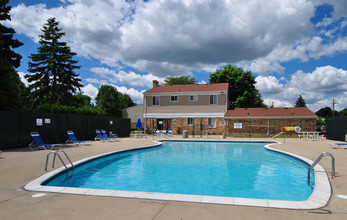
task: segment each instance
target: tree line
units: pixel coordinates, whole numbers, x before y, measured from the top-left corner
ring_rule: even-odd
[[[48,19],[41,29],[42,33],[39,37],[39,46],[36,53],[32,53],[29,57],[28,70],[31,74],[26,74],[25,77],[29,84],[27,88],[24,84],[15,69],[19,67],[22,56],[14,52],[14,49],[23,45],[23,43],[14,38],[15,30],[7,27],[0,23],[0,75],[0,110],[14,111],[14,110],[42,112],[77,113],[81,114],[121,116],[121,109],[135,105],[129,95],[118,92],[114,86],[108,85],[101,85],[95,100],[97,105],[92,104],[90,97],[81,93],[82,84],[79,74],[74,71],[80,68],[78,61],[73,58],[78,54],[71,51],[66,42],[60,40],[65,34],[59,26],[59,22],[53,17]],[[7,5],[10,0],[4,0],[0,2],[0,21],[11,20],[10,13],[11,7]]]

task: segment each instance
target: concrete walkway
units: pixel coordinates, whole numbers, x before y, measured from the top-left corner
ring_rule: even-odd
[[[335,156],[337,177],[331,180],[331,161],[329,157],[325,157],[320,163],[328,173],[332,188],[332,196],[327,206],[317,210],[292,210],[268,208],[209,204],[125,198],[92,196],[52,193],[45,192],[45,196],[35,197],[41,192],[32,192],[21,189],[24,185],[45,173],[44,168],[47,151],[30,151],[26,149],[4,150],[0,156],[0,219],[7,219],[134,219],[241,219],[347,219],[347,199],[339,198],[338,194],[347,196],[347,150],[338,150],[330,148],[330,143],[336,142],[331,140],[319,141],[301,141],[296,138],[287,138],[283,144],[273,147],[314,160],[323,152],[330,152]],[[122,138],[120,142],[112,143],[94,142],[89,146],[65,146],[64,149],[70,157],[74,161],[100,154],[118,150],[136,147],[154,145],[151,137],[142,139],[128,138]],[[269,140],[267,139],[245,139],[227,138],[227,140]],[[283,142],[284,138],[276,138],[277,141]],[[199,140],[206,140],[206,138],[195,138]],[[214,137],[209,137],[210,141]]]

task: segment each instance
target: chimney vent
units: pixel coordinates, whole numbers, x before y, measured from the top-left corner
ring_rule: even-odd
[[[157,80],[153,80],[153,88],[158,86],[159,82]]]

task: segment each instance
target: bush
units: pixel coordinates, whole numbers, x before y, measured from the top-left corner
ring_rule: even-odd
[[[88,106],[80,107],[69,106],[54,104],[44,104],[37,106],[34,110],[34,112],[45,113],[60,113],[75,114],[90,115],[101,116],[105,116],[106,114],[102,109],[95,107],[86,107]]]

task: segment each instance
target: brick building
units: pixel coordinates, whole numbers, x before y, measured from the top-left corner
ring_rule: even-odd
[[[287,108],[237,108],[233,110],[228,110],[225,115],[225,118],[228,124],[227,129],[227,135],[230,136],[263,136],[261,137],[268,136],[267,137],[276,135],[282,131],[282,127],[294,127],[299,126],[302,131],[316,131],[316,120],[317,116],[310,110],[306,107],[289,107]],[[297,136],[296,131],[290,131],[285,134],[291,136]]]
[[[316,115],[306,107],[272,108],[237,108],[229,111],[228,89],[229,83],[201,84],[171,85],[158,85],[158,81],[153,80],[153,88],[144,92],[144,102],[143,109],[144,123],[149,131],[156,129],[161,130],[172,130],[173,134],[181,134],[183,130],[188,130],[188,135],[205,135],[207,131],[210,135],[221,135],[224,133],[228,136],[240,136],[247,137],[253,136],[266,137],[273,136],[281,132],[282,127],[295,127],[299,125],[303,131],[315,131],[316,127]],[[286,133],[286,135],[291,136],[297,135],[294,130]]]
[[[158,85],[158,81],[153,80],[153,88],[144,92],[144,118],[146,126],[150,130],[154,129],[163,130],[167,129],[172,130],[173,134],[181,134],[183,130],[188,130],[189,134],[205,134],[207,130],[211,134],[220,134],[224,133],[224,115],[228,108],[228,83],[202,84],[168,85]]]

